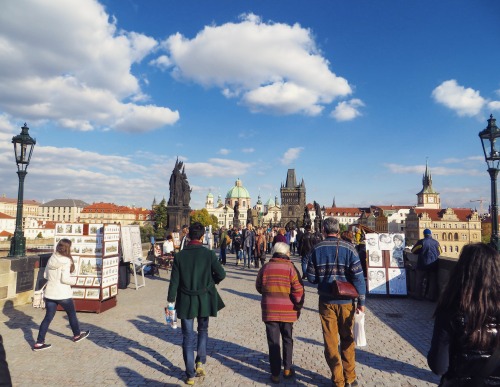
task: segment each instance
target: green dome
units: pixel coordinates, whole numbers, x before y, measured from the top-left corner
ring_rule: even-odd
[[[213,195],[210,191],[207,196],[207,198],[213,198]]]
[[[270,199],[265,203],[266,206],[271,207],[275,206],[275,203],[273,199],[272,198],[268,198]]]
[[[239,198],[250,198],[249,192],[248,192],[246,188],[243,187],[240,179],[238,179],[235,183],[234,187],[230,189],[226,195],[226,199]]]

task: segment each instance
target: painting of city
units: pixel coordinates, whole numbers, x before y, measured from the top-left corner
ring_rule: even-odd
[[[81,257],[80,259],[78,273],[79,276],[93,276],[93,277],[101,275],[102,271],[102,258],[89,258]]]

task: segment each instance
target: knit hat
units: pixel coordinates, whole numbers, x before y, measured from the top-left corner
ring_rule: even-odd
[[[425,229],[423,233],[425,237],[427,235],[432,235],[432,233],[430,229]]]

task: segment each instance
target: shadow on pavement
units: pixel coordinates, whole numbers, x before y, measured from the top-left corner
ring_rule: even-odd
[[[374,353],[366,352],[361,348],[356,348],[356,362],[367,365],[371,368],[385,371],[389,370],[394,370],[394,373],[411,377],[413,377],[417,374],[419,379],[431,383],[437,383],[440,378],[433,374],[430,370],[424,373],[421,368],[415,366],[407,363],[386,357],[373,354]]]
[[[268,358],[268,354],[247,348],[235,343],[210,337],[210,327],[209,330],[209,337],[207,345],[207,356],[215,359],[226,367],[230,369],[235,373],[261,383],[267,383],[270,377]],[[165,340],[165,341],[179,346],[179,351],[182,352],[182,334],[179,328],[175,334],[171,334],[172,330],[166,329],[165,324],[159,322],[147,316],[142,315],[133,320],[129,320],[141,332],[152,335],[152,332],[158,332],[157,337]],[[305,384],[314,385],[331,385],[331,381],[325,377],[301,367],[296,367],[297,377],[286,381],[282,379],[282,384],[291,384],[297,386]],[[184,371],[179,371],[180,378],[184,377]]]
[[[178,384],[166,383],[159,382],[152,379],[148,379],[131,369],[126,367],[117,367],[116,370],[117,375],[122,379],[126,386],[132,386],[145,385],[155,387],[171,387],[178,386]]]
[[[120,335],[114,332],[96,325],[86,323],[85,328],[90,330],[91,334],[88,339],[102,348],[110,349],[124,353],[133,358],[139,362],[168,375],[176,374],[182,377],[183,371],[178,367],[173,365],[164,355],[159,353],[153,349],[134,340]],[[149,358],[142,355],[139,353],[145,353],[156,360],[155,362],[151,361]],[[137,385],[136,383],[126,385]]]
[[[254,300],[260,301],[261,299],[261,295],[256,292],[255,294],[246,293],[238,291],[233,289],[226,288],[222,288],[219,290],[224,291],[225,291],[236,295]]]

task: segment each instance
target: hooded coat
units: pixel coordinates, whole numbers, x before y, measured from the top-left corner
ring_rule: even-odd
[[[48,280],[44,296],[49,299],[56,300],[71,299],[73,294],[71,286],[74,281],[70,278],[71,258],[59,254],[56,251],[49,259],[44,274],[44,278]]]

